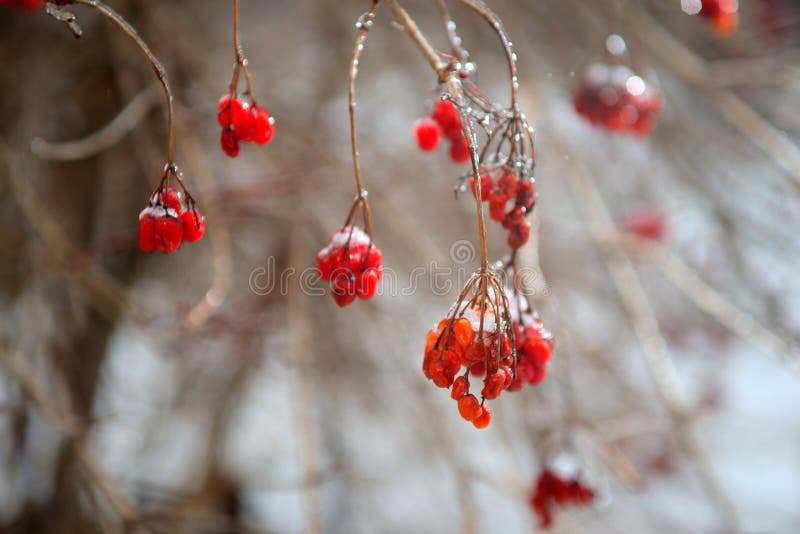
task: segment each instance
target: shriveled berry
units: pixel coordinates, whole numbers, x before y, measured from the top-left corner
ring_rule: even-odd
[[[239,142],[237,137],[233,129],[229,127],[227,127],[222,130],[220,143],[223,151],[227,156],[234,158],[238,156],[240,151]]]
[[[461,377],[456,378],[452,386],[451,393],[451,398],[455,400],[461,399],[466,393],[468,389],[469,385],[466,378],[463,376],[459,376]]]
[[[470,394],[458,399],[458,411],[461,416],[468,421],[473,421],[481,412],[481,408],[480,403],[474,395]]]
[[[531,226],[529,221],[523,220],[511,228],[509,232],[508,241],[509,246],[514,249],[518,249],[525,245],[529,239],[531,230]]]
[[[506,378],[506,373],[501,369],[496,370],[496,371],[488,373],[484,381],[484,387],[481,393],[485,399],[490,400],[497,398],[501,393],[505,386]]]
[[[482,429],[487,428],[491,421],[491,411],[489,406],[484,405],[481,412],[472,421],[473,425],[478,429]]]

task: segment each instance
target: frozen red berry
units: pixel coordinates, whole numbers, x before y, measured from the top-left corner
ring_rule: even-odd
[[[222,130],[221,137],[221,147],[224,153],[230,157],[234,158],[238,156],[240,151],[239,142],[234,130],[230,127],[227,127]]]
[[[471,157],[468,141],[463,137],[453,141],[451,145],[449,154],[451,159],[454,163],[461,164],[469,162]]]
[[[448,100],[436,102],[434,110],[433,119],[439,126],[442,132],[446,138],[452,141],[456,141],[463,136],[460,115],[454,104]]]
[[[318,253],[317,260],[318,273],[323,281],[330,282],[333,299],[341,306],[346,306],[353,302],[356,297],[365,300],[372,298],[376,293],[377,287],[382,277],[382,254],[380,250],[360,228],[347,226],[332,234],[329,244]]]

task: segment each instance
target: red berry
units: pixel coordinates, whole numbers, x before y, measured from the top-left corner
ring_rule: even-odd
[[[155,234],[156,248],[162,252],[170,254],[176,251],[182,245],[183,226],[179,220],[169,216],[165,216],[156,220],[155,225]]]
[[[535,188],[534,183],[530,180],[519,181],[517,185],[516,198],[516,205],[525,209],[526,212],[532,208],[535,200]]]
[[[231,99],[230,95],[224,95],[220,100],[218,106],[218,114],[217,116],[219,125],[224,128],[231,126],[236,119],[241,113],[243,109],[243,104],[239,99],[235,98]]]
[[[660,242],[664,240],[667,230],[666,222],[663,214],[655,208],[643,208],[629,213],[619,219],[618,223],[619,229],[625,233],[646,239],[650,239],[654,241]]]
[[[250,112],[254,117],[255,134],[252,141],[260,145],[266,145],[271,141],[274,133],[274,120],[264,108],[260,106],[255,106],[251,108]]]
[[[233,129],[229,127],[227,127],[222,130],[221,137],[221,147],[224,153],[230,157],[234,158],[238,156],[240,151],[239,142],[237,137]]]
[[[153,208],[146,208],[141,213],[139,217],[138,234],[138,241],[140,249],[144,252],[150,253],[156,250],[155,233],[155,223],[156,219],[150,213]]]
[[[190,210],[183,213],[180,218],[183,225],[183,241],[190,243],[198,241],[203,237],[205,230],[205,217],[198,211],[194,210]]]
[[[510,230],[508,238],[508,243],[511,248],[518,249],[525,245],[529,239],[531,230],[530,221],[524,220],[513,226]]]
[[[431,119],[421,119],[414,125],[414,133],[419,147],[422,151],[429,152],[435,150],[439,145],[441,134],[439,127],[435,121]]]
[[[182,194],[174,187],[169,187],[160,194],[160,204],[165,207],[174,211],[176,216],[180,216],[183,212]]]
[[[500,222],[504,219],[507,201],[507,198],[501,194],[495,191],[489,196],[489,214],[491,219],[495,221]]]
[[[491,409],[487,406],[483,406],[481,412],[472,421],[473,425],[478,429],[483,429],[487,427],[490,423],[491,419]]]
[[[455,400],[460,400],[466,393],[468,389],[469,385],[467,379],[463,376],[459,376],[461,377],[456,378],[452,386],[451,393],[451,398]]]
[[[499,396],[506,385],[506,374],[504,370],[498,369],[497,371],[488,374],[484,380],[484,387],[481,393],[485,399],[490,400],[497,398]]]
[[[8,7],[16,9],[28,11],[32,11],[40,9],[44,5],[44,0],[0,0],[0,7]]]
[[[383,272],[380,270],[370,268],[357,278],[356,285],[356,293],[358,297],[363,300],[367,300],[373,297],[375,294]]]
[[[482,409],[478,400],[474,395],[470,394],[461,398],[458,402],[458,411],[461,416],[468,421],[473,421],[476,417],[480,415]]]
[[[481,200],[484,202],[488,200],[494,189],[494,184],[491,178],[487,175],[483,175],[480,177],[481,183]],[[474,177],[470,177],[470,188],[474,198],[476,194],[475,182]]]
[[[453,103],[449,100],[437,101],[434,111],[433,118],[440,128],[445,137],[455,142],[463,136],[461,121],[458,111]]]
[[[449,154],[452,161],[458,164],[463,164],[470,161],[471,156],[468,141],[463,137],[452,142]]]

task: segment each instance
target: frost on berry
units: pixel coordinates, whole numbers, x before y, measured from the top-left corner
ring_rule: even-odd
[[[595,499],[595,491],[582,473],[576,461],[568,461],[554,462],[546,466],[541,472],[535,483],[530,499],[530,504],[539,521],[540,528],[547,529],[553,527],[556,509],[575,508],[581,508],[591,506]]]
[[[479,429],[487,427],[491,419],[491,411],[485,401],[496,399],[512,384],[517,372],[517,357],[511,316],[507,297],[498,277],[493,271],[482,271],[478,270],[470,279],[448,315],[427,335],[422,367],[423,374],[439,388],[451,388],[451,398],[456,401],[459,415]]]
[[[663,100],[659,91],[626,66],[600,63],[593,63],[586,68],[573,95],[573,104],[577,113],[594,125],[599,126],[611,132],[629,133],[641,137],[648,137],[655,128],[656,120],[663,110]]]
[[[185,188],[176,166],[168,166],[160,184],[151,195],[148,204],[140,213],[138,227],[138,243],[141,250],[148,253],[157,251],[167,254],[171,254],[180,248],[183,243],[191,243],[199,240],[203,237],[205,230],[205,219],[196,206],[194,200]],[[180,191],[168,183],[173,176],[184,190]]]
[[[319,252],[317,258],[318,273],[323,281],[329,282],[333,299],[339,306],[344,307],[350,304],[357,298],[367,300],[374,296],[382,276],[382,253],[363,230],[354,226],[345,226],[332,234],[328,245]]]

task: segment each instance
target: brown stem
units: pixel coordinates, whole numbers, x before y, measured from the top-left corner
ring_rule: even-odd
[[[504,49],[508,65],[511,84],[511,107],[516,116],[519,114],[518,90],[519,90],[518,74],[516,63],[516,57],[510,40],[499,17],[481,0],[461,0],[462,3],[469,7],[481,16],[493,29],[498,36]]]
[[[445,0],[436,0],[437,6],[439,10],[454,56],[462,61],[467,59],[468,55],[462,46],[462,41],[456,31],[456,26],[448,10]]]
[[[365,231],[372,238],[370,211],[361,179],[360,165],[357,138],[357,132],[355,111],[356,105],[355,88],[360,58],[368,32],[371,28],[374,16],[380,4],[380,0],[374,0],[373,4],[369,11],[362,15],[359,21],[359,29],[350,63],[348,95],[349,109],[349,118],[351,138],[351,144],[355,183],[357,191],[357,198],[356,203],[361,203],[364,216]]]
[[[163,88],[167,102],[168,112],[167,160],[167,166],[173,165],[173,127],[174,111],[173,98],[167,77],[165,68],[154,54],[146,43],[136,31],[124,18],[111,8],[98,0],[74,0],[74,3],[88,6],[96,10],[113,22],[125,32],[138,46],[144,54],[154,70]]]

